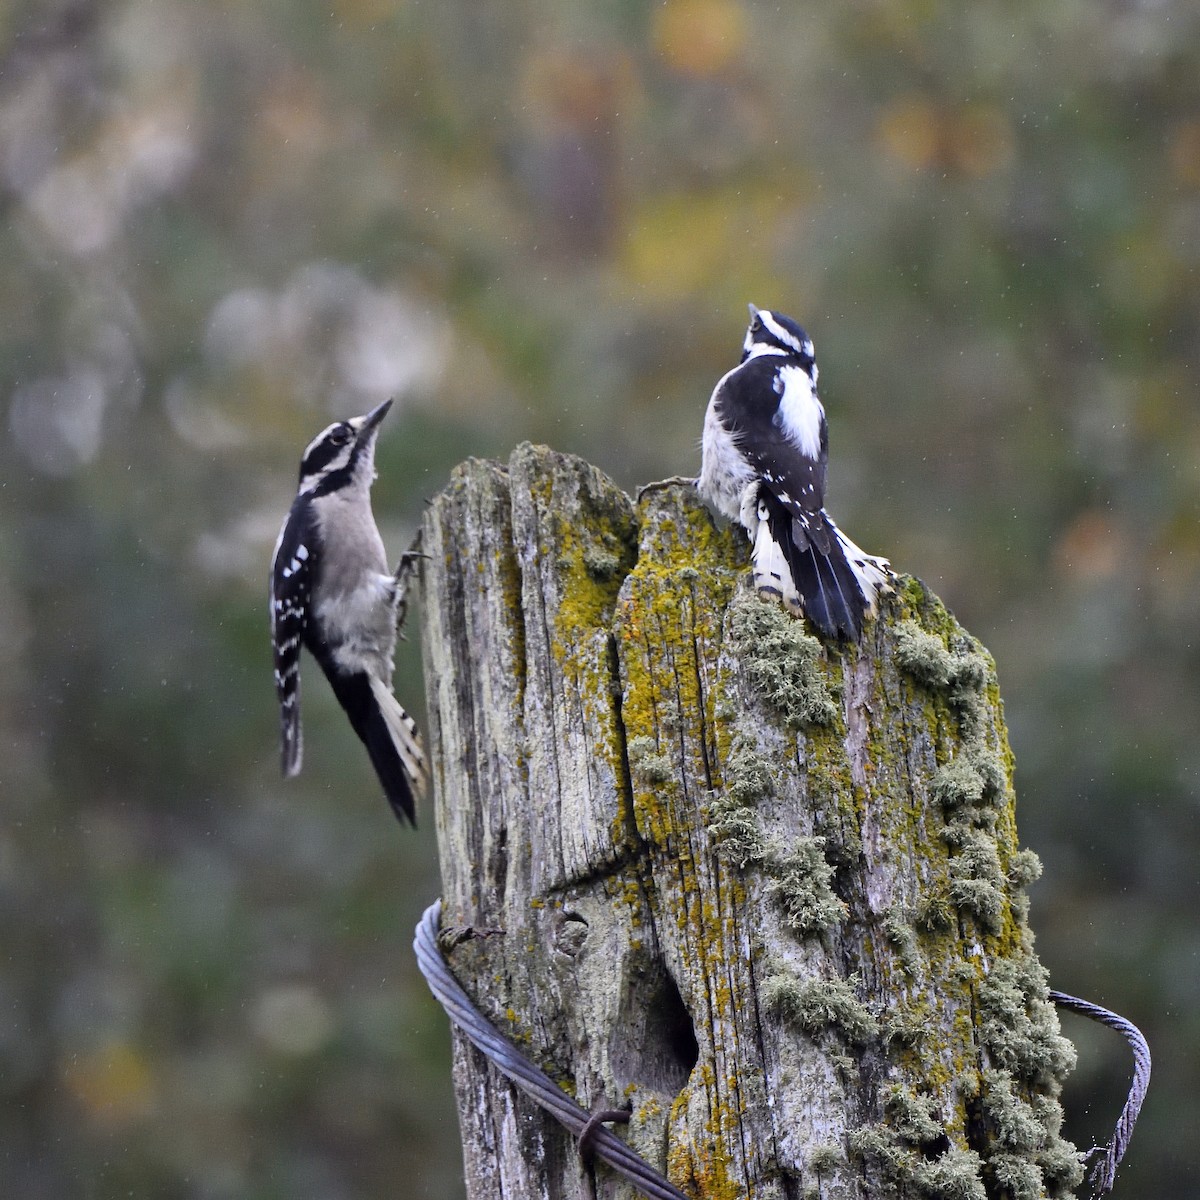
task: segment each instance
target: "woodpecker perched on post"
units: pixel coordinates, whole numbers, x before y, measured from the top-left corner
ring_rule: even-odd
[[[416,797],[425,790],[425,759],[414,722],[392,693],[393,657],[413,555],[405,555],[395,573],[389,573],[384,547],[372,513],[369,488],[375,478],[374,451],[379,426],[392,404],[390,399],[363,416],[332,424],[312,440],[301,459],[298,490],[274,549],[270,588],[270,610],[276,685],[281,711],[282,771],[287,778],[300,772],[302,758],[299,658],[302,643],[317,660],[359,738],[363,741],[385,792],[399,820],[415,824]]]
[[[893,574],[886,560],[867,555],[839,530],[824,509],[828,438],[826,416],[816,390],[818,373],[811,340],[799,325],[786,316],[750,305],[751,318],[740,363],[718,381],[707,407],[702,440],[702,470],[696,485],[704,498],[725,516],[740,521],[751,541],[754,584],[760,595],[781,599],[792,613],[807,616],[823,637],[859,639],[866,615],[874,613],[879,593],[891,590]]]

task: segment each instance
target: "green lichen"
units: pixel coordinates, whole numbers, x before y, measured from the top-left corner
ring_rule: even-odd
[[[935,882],[918,900],[914,908],[913,919],[916,926],[931,935],[943,934],[951,930],[955,924],[955,908],[946,885]]]
[[[1029,886],[1041,877],[1043,868],[1040,858],[1033,850],[1026,848],[1015,853],[1010,860],[1008,868],[1008,878],[1010,886],[1015,889],[1022,889]]]
[[[950,681],[950,698],[953,703],[964,705],[971,702],[984,691],[993,673],[988,658],[974,649],[967,647],[958,650],[953,654]]]
[[[949,686],[953,675],[954,665],[950,654],[941,638],[925,631],[914,621],[906,620],[897,624],[895,632],[895,657],[899,666],[916,680],[931,688],[944,689]]]
[[[994,1064],[1009,1073],[1023,1085],[1055,1093],[1062,1079],[1076,1066],[1075,1047],[1060,1033],[1054,1007],[1048,998],[1045,970],[1031,954],[996,961],[979,990],[981,1038]]]
[[[988,1172],[1003,1195],[1014,1200],[1039,1200],[1043,1196],[1042,1173],[1036,1163],[1023,1155],[996,1151],[988,1160]]]
[[[717,843],[717,850],[721,857],[743,871],[749,866],[760,864],[768,857],[768,846],[760,821],[756,814],[750,809],[725,804],[716,807],[707,828],[709,833]]]
[[[1045,1140],[1046,1131],[1032,1105],[1017,1094],[1011,1073],[993,1068],[982,1071],[984,1111],[990,1122],[998,1143],[1007,1150],[1014,1152],[1034,1152],[1040,1149]]]
[[[846,1162],[846,1157],[842,1148],[832,1143],[826,1143],[814,1147],[809,1155],[807,1166],[808,1172],[817,1177],[805,1183],[802,1195],[806,1200],[821,1200],[823,1193],[821,1178],[843,1168]]]
[[[929,689],[947,692],[950,702],[974,719],[981,714],[980,698],[995,676],[990,661],[979,649],[976,641],[960,631],[952,635],[953,646],[949,648],[941,636],[926,631],[914,620],[903,620],[896,627],[896,660],[901,669]]]
[[[741,806],[753,805],[770,795],[774,787],[769,767],[750,741],[743,737],[735,737],[725,763],[724,778],[724,794],[732,802]]]
[[[1062,1080],[1075,1064],[1075,1049],[1059,1032],[1056,1012],[1048,997],[1045,971],[1037,961],[1026,939],[1013,956],[995,961],[978,987],[979,1037],[989,1065],[978,1075],[979,1126],[971,1140],[983,1154],[990,1190],[1015,1200],[1033,1200],[1070,1195],[1083,1177],[1082,1159],[1061,1134],[1062,1112],[1058,1097]]]
[[[1061,1105],[1056,1099],[1034,1094],[1032,1105],[1048,1136],[1037,1152],[1036,1159],[1048,1192],[1052,1196],[1069,1196],[1084,1178],[1084,1158],[1069,1141],[1061,1136],[1063,1113]]]
[[[845,1162],[845,1156],[841,1147],[831,1143],[826,1143],[814,1147],[810,1154],[808,1162],[809,1168],[818,1175],[828,1173],[840,1167]]]
[[[1015,853],[1009,861],[1007,875],[1010,902],[1015,920],[1022,925],[1027,924],[1030,904],[1026,889],[1042,875],[1042,864],[1035,852],[1029,849],[1024,849]]]
[[[917,976],[921,965],[917,934],[912,922],[912,915],[903,906],[893,905],[883,914],[882,926],[889,943],[895,951],[902,968],[909,977]]]
[[[928,1014],[919,1007],[913,1010],[902,1007],[890,1007],[881,1015],[880,1022],[882,1036],[890,1046],[909,1051],[916,1050],[923,1045],[934,1028]]]
[[[973,917],[982,930],[996,935],[1002,929],[1005,910],[1005,896],[990,881],[969,877],[953,877],[950,887],[950,894],[957,908]],[[956,865],[963,860],[956,860],[955,872],[970,869]]]
[[[676,772],[676,765],[667,755],[660,753],[653,738],[646,736],[631,738],[627,745],[627,752],[631,768],[643,783],[654,785],[664,785],[674,780]]]
[[[994,934],[1000,933],[1006,909],[1005,878],[1002,871],[994,839],[978,830],[960,828],[956,831],[960,852],[951,860],[949,893],[952,901],[958,910],[972,916],[984,931]]]
[[[912,1182],[918,1194],[931,1200],[983,1200],[986,1192],[979,1178],[979,1157],[973,1150],[952,1146],[942,1156],[930,1161],[923,1159],[917,1162],[913,1171]]]
[[[795,729],[832,725],[837,713],[824,675],[819,666],[821,647],[819,641],[805,633],[801,622],[791,617],[777,604],[765,602],[746,590],[739,590],[729,608],[729,626],[734,647],[753,689],[781,716],[788,727]]]
[[[992,1142],[986,1158],[989,1175],[1015,1200],[1038,1200],[1044,1194],[1055,1196],[1068,1194],[1083,1178],[1082,1158],[1061,1137],[1062,1109],[1055,1097],[1035,1093],[1027,1098],[1021,1095],[1017,1082],[1008,1071],[990,1068],[982,1073],[982,1102],[988,1136]]]
[[[832,1031],[851,1044],[864,1045],[879,1033],[878,1023],[855,993],[854,985],[858,979],[800,979],[784,969],[768,976],[762,987],[762,997],[767,1011],[781,1020],[815,1038]]]
[[[603,581],[611,580],[621,574],[622,562],[622,554],[604,545],[593,544],[584,547],[583,562],[586,569],[593,578]]]
[[[771,793],[773,785],[769,767],[747,738],[735,736],[725,764],[723,792],[714,800],[707,831],[717,842],[719,855],[742,870],[753,864],[761,864],[767,859],[769,851],[767,840],[753,806]]]
[[[768,893],[782,906],[785,921],[790,928],[804,935],[819,933],[845,919],[848,912],[847,905],[834,894],[831,887],[833,869],[824,857],[825,838],[821,837],[801,837],[772,867],[773,877],[767,885]]]
[[[885,1095],[884,1106],[891,1127],[897,1136],[917,1146],[927,1144],[945,1136],[945,1130],[938,1114],[936,1102],[932,1097],[918,1095],[900,1083],[889,1086]]]
[[[1003,765],[995,754],[986,748],[974,743],[962,748],[952,760],[941,767],[934,776],[930,786],[932,798],[950,814],[972,808],[992,808],[1004,798],[1006,781]]]
[[[953,1145],[937,1158],[928,1159],[889,1126],[878,1124],[861,1127],[850,1135],[851,1152],[874,1166],[886,1191],[878,1194],[896,1197],[914,1195],[931,1200],[988,1200],[982,1179],[982,1161],[974,1151]]]

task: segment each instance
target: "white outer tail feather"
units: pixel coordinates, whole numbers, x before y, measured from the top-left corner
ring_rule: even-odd
[[[425,758],[415,722],[398,702],[389,686],[373,673],[369,673],[370,686],[405,771],[412,783],[414,791],[418,794],[424,793],[427,779]]]
[[[287,754],[284,766],[284,778],[290,778],[297,776],[301,771],[303,760],[303,736],[300,724],[297,720],[285,736],[287,743]],[[291,744],[294,738],[294,746]]]
[[[878,597],[894,590],[894,574],[889,560],[868,554],[854,543],[830,520],[831,525],[854,574],[871,616],[876,615]]]
[[[752,569],[754,586],[759,593],[777,597],[794,615],[804,615],[803,600],[796,586],[785,553],[771,535],[765,506],[758,503],[756,527],[752,539]],[[876,616],[879,596],[894,590],[894,574],[888,560],[867,554],[842,532],[828,516],[828,522],[841,547],[871,616]],[[743,502],[742,511],[744,525],[747,507]]]
[[[758,509],[757,525],[752,541],[752,572],[755,589],[761,595],[768,595],[780,599],[791,613],[798,616],[803,615],[803,602],[794,582],[791,570],[782,549],[771,535],[765,509],[760,505]]]

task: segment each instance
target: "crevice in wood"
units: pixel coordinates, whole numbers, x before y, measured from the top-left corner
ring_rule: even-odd
[[[1002,785],[983,821],[968,804],[962,824],[1006,872],[1017,851],[1002,718],[993,682],[977,687],[983,652],[918,582],[904,579],[856,649],[822,647],[745,592],[746,550],[736,531],[720,531],[681,483],[645,491],[636,506],[590,466],[544,450],[521,447],[504,477],[506,513],[492,512],[498,468],[469,463],[453,495],[432,503],[426,529],[426,670],[433,751],[447,766],[438,773],[438,827],[448,923],[507,931],[456,950],[455,967],[497,1024],[587,1107],[629,1101],[628,1139],[700,1200],[744,1200],[748,1195],[830,1200],[903,1200],[940,1194],[982,1200],[996,1147],[978,1132],[996,1085],[980,1032],[979,989],[998,963],[1036,963],[1012,882],[998,882],[999,916],[952,901],[966,841],[943,837],[948,815],[932,790],[936,774],[972,743],[1001,765]],[[529,1125],[460,1046],[455,1055],[471,1200],[501,1200],[492,1180],[535,1200],[579,1200],[585,1174],[545,1124]],[[782,863],[807,862],[827,893],[804,928],[790,928],[770,886]],[[896,1086],[926,1105],[936,1124],[910,1135],[887,1105]],[[1035,1096],[1050,1130],[1058,1067],[1011,1086],[1013,1101]],[[735,621],[765,624],[782,649],[758,656]],[[746,841],[732,844],[714,812],[737,816]],[[763,787],[731,766],[742,753],[769,780]],[[1038,981],[1026,970],[1015,1004],[1037,1001]],[[1027,1180],[1043,1169],[1032,1152],[1021,1151]],[[1045,1194],[1068,1195],[1060,1165]],[[482,588],[463,574],[481,564]]]
[[[622,711],[622,697],[617,642],[611,632],[607,640],[607,654],[610,693],[614,709],[614,723],[619,755],[619,767],[618,780],[620,791],[620,810],[624,834],[638,858],[644,857],[646,849],[645,842],[637,828],[634,811],[634,798],[627,732]]]

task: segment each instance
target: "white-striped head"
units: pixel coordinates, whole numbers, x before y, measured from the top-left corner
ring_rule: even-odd
[[[393,403],[390,398],[365,415],[334,423],[327,427],[310,442],[302,457],[299,472],[299,492],[323,494],[356,483],[368,484],[375,478],[374,449],[379,426]]]
[[[782,355],[798,359],[811,376],[815,384],[817,376],[813,343],[802,327],[789,317],[771,310],[759,309],[751,303],[749,307],[751,317],[744,341],[743,361],[760,354]]]

